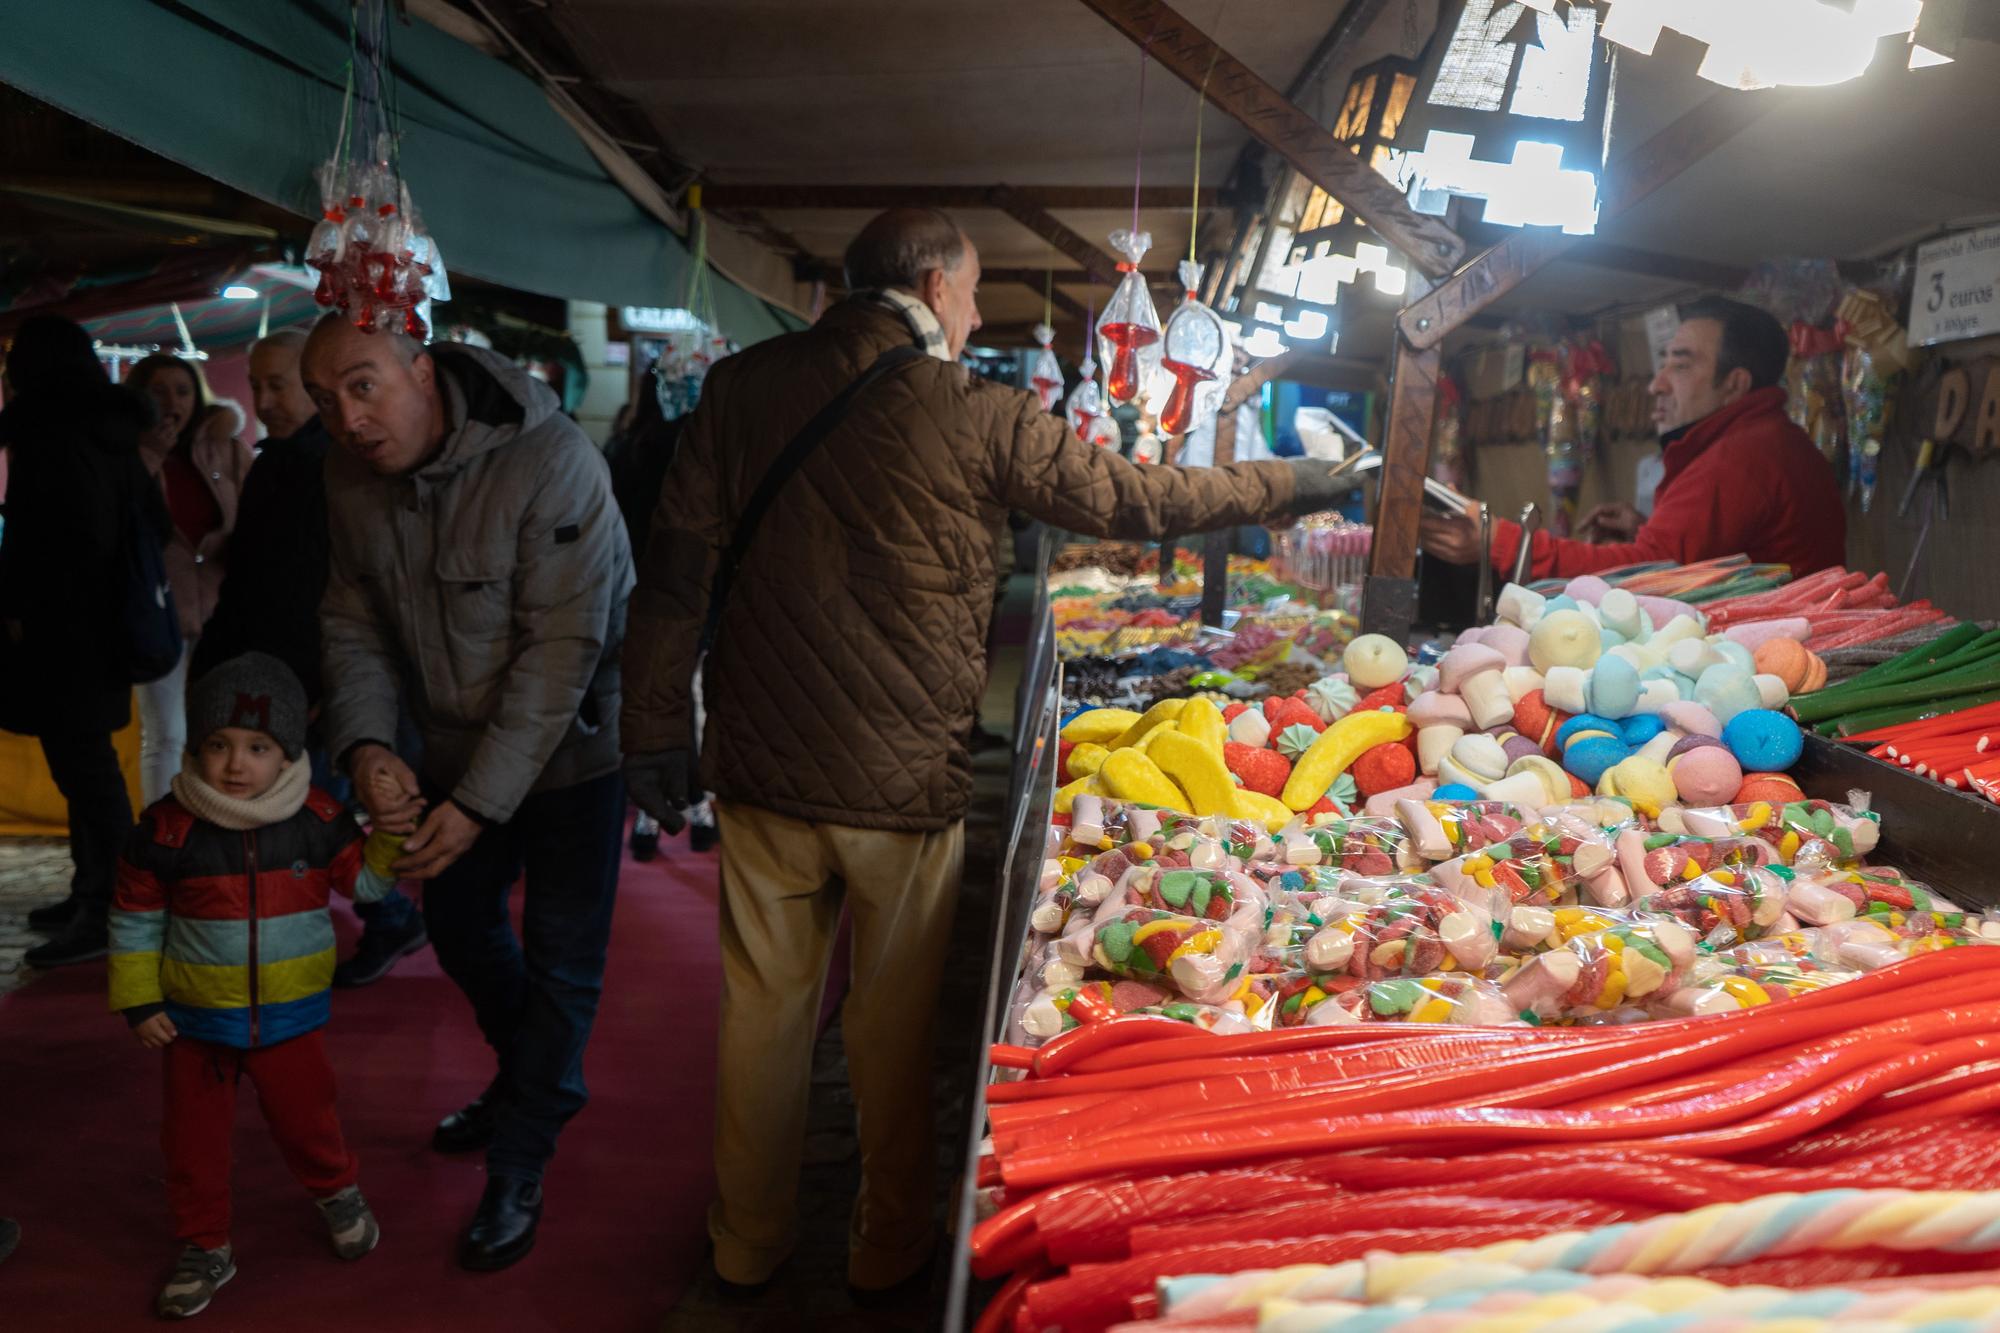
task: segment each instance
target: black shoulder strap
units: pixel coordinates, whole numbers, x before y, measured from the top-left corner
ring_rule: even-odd
[[[714,644],[725,604],[744,557],[768,508],[806,459],[843,420],[855,399],[873,384],[899,368],[924,359],[927,354],[910,344],[889,348],[826,405],[790,441],[764,474],[740,515],[729,545],[723,551],[711,585],[707,614],[698,649],[705,654]]]

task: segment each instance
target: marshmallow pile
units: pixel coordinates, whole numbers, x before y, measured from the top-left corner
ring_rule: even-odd
[[[1710,635],[1696,608],[1670,599],[1636,595],[1585,575],[1551,598],[1511,583],[1498,595],[1496,624],[1466,631],[1438,664],[1436,686],[1412,697],[1406,716],[1415,730],[1419,779],[1397,795],[1443,799],[1487,799],[1540,807],[1591,794],[1620,797],[1650,816],[1673,804],[1707,806],[1786,796],[1794,788],[1779,775],[1797,760],[1804,744],[1799,726],[1783,712],[1794,686],[1815,673],[1807,650],[1785,637],[1785,622],[1765,622]],[[1365,635],[1350,646],[1350,655],[1375,651]]]

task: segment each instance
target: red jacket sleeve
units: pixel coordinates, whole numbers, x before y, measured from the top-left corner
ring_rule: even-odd
[[[1557,538],[1542,530],[1534,533],[1531,549],[1532,578],[1570,577],[1633,564],[1662,561],[1683,564],[1748,551],[1755,543],[1767,504],[1782,480],[1774,475],[1754,475],[1720,486],[1721,472],[1704,456],[1659,497],[1654,512],[1632,542],[1597,544]],[[1512,571],[1523,529],[1511,520],[1496,520],[1490,555],[1497,569]]]

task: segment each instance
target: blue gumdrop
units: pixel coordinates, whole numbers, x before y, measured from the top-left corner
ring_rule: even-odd
[[[1565,749],[1562,760],[1564,769],[1594,789],[1603,773],[1631,755],[1631,749],[1618,738],[1592,736],[1576,742]]]
[[[1619,728],[1620,735],[1624,742],[1635,750],[1643,746],[1661,733],[1665,728],[1665,724],[1658,716],[1650,714],[1640,714],[1623,719]]]
[[[1574,598],[1565,593],[1559,593],[1547,599],[1544,609],[1545,614],[1559,610],[1580,610],[1580,605]]]
[[[1803,736],[1798,724],[1783,714],[1763,708],[1747,708],[1737,712],[1724,724],[1722,740],[1746,772],[1779,772],[1788,769],[1799,759],[1803,748]]]
[[[1629,642],[1625,635],[1609,626],[1601,626],[1599,631],[1601,648],[1606,651],[1612,648]]]
[[[1590,731],[1603,731],[1617,736],[1618,728],[1617,722],[1589,713],[1579,713],[1563,723],[1556,733],[1556,742],[1559,747],[1567,745],[1572,737],[1581,732]]]
[[[1608,719],[1619,719],[1630,715],[1637,703],[1640,687],[1637,671],[1626,658],[1608,655],[1600,658],[1592,672],[1588,696],[1592,712]]]
[[[1656,680],[1676,681],[1680,675],[1672,667],[1665,664],[1658,664],[1648,667],[1640,672],[1640,679],[1642,683],[1647,681]]]
[[[1719,721],[1726,723],[1741,711],[1761,708],[1762,698],[1751,675],[1732,663],[1719,663],[1705,669],[1696,682],[1693,698],[1708,708]]]
[[[1459,783],[1450,783],[1438,786],[1432,794],[1432,799],[1447,801],[1472,801],[1479,798],[1475,788]]]

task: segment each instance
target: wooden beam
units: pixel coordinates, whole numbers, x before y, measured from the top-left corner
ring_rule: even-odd
[[[1285,91],[1287,99],[1295,102],[1305,94],[1342,51],[1368,30],[1380,13],[1387,0],[1347,0],[1346,4]]]
[[[1408,580],[1414,571],[1420,519],[1440,369],[1439,349],[1398,346],[1393,373],[1389,421],[1369,565],[1370,576],[1396,580]]]
[[[1594,237],[1578,237],[1560,257],[1561,262],[1681,283],[1689,286],[1727,290],[1738,286],[1748,277],[1748,269],[1712,261],[1620,245]],[[1473,222],[1460,227],[1469,242],[1482,249],[1501,243],[1512,235],[1511,229],[1482,222]]]
[[[1235,411],[1259,393],[1266,384],[1285,375],[1290,368],[1306,356],[1297,349],[1289,349],[1277,355],[1261,360],[1233,380],[1223,399],[1219,409],[1220,415],[1232,419]],[[1233,424],[1230,436],[1233,442]]]
[[[1450,272],[1466,252],[1463,240],[1439,220],[1416,214],[1396,187],[1307,114],[1161,0],[1081,0],[1191,87],[1205,88],[1207,100],[1240,122],[1257,138],[1280,153],[1303,174],[1357,214],[1423,271],[1435,276]]]
[[[1769,113],[1781,99],[1772,92],[1749,94],[1726,89],[1712,95],[1605,171],[1598,225],[1609,222],[1693,164]],[[1402,312],[1398,322],[1401,335],[1417,348],[1429,348],[1554,259],[1572,249],[1580,239],[1551,229],[1521,230],[1480,254]]]
[[[873,211],[893,207],[934,207],[952,209],[979,209],[997,207],[988,186],[880,184],[703,184],[704,202],[710,208],[740,207],[765,209]],[[1054,210],[1122,211],[1131,208],[1134,192],[1126,186],[1041,186],[1013,186],[1014,193],[1042,208]],[[1138,191],[1141,209],[1187,209],[1194,198],[1191,189],[1178,186],[1147,186]],[[1227,208],[1236,203],[1213,187],[1201,190],[1200,206],[1205,209]]]
[[[1046,210],[1005,185],[991,187],[989,195],[994,206],[1048,242],[1085,272],[1093,282],[1115,285],[1119,279],[1118,262]]]

